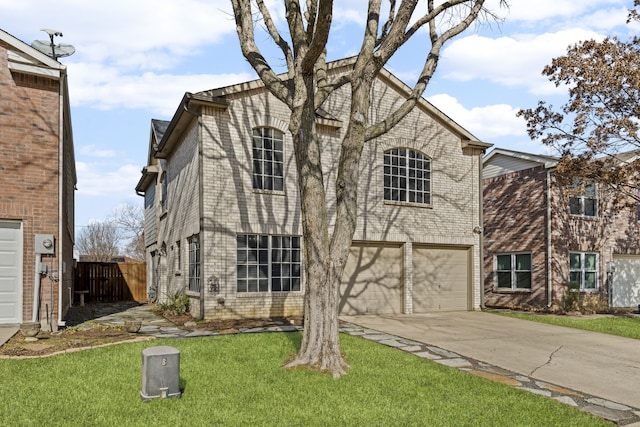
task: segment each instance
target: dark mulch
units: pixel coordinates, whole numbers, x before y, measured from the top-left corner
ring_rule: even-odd
[[[0,347],[0,356],[26,357],[35,356],[44,356],[64,351],[81,348],[91,348],[97,346],[136,339],[141,336],[134,333],[130,333],[119,327],[104,327],[96,325],[91,329],[80,329],[72,327],[53,333],[42,331],[37,335],[38,341],[27,341],[20,331],[6,343]],[[167,314],[163,316],[179,327],[188,329],[217,331],[223,333],[232,333],[247,329],[262,327],[289,325],[302,325],[302,317],[274,318],[263,319],[209,320],[195,322],[191,314],[179,315],[171,315]]]
[[[287,325],[294,325],[301,326],[303,321],[303,317],[277,317],[262,319],[222,319],[210,320],[194,321],[193,317],[189,314],[179,316],[163,314],[163,316],[181,328],[191,329],[217,331],[250,329],[254,328]]]
[[[0,355],[5,356],[43,356],[74,349],[87,348],[124,341],[136,339],[137,336],[119,328],[93,328],[95,329],[82,330],[68,329],[53,333],[41,331],[37,336],[37,341],[29,341],[19,332],[10,339],[10,340],[0,347]]]

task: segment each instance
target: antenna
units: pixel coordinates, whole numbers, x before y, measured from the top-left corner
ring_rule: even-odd
[[[36,40],[32,42],[31,46],[37,50],[51,57],[56,60],[61,57],[71,56],[75,52],[75,47],[71,45],[66,44],[62,44],[54,45],[54,36],[61,37],[64,35],[59,31],[50,29],[41,29],[49,35],[50,40],[49,42],[40,40]]]

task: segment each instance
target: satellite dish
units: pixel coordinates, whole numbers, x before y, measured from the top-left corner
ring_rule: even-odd
[[[65,44],[61,44],[55,45],[53,40],[54,36],[58,36],[62,37],[63,35],[60,31],[48,29],[42,29],[48,34],[50,38],[49,42],[40,40],[36,40],[32,42],[31,46],[37,50],[56,60],[61,57],[71,56],[75,52],[75,47],[71,45]]]

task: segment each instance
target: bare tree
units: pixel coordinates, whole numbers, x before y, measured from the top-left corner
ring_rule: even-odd
[[[640,71],[637,66],[640,61],[640,39],[635,37],[626,42],[614,38],[607,38],[600,42],[588,40],[569,47],[565,55],[554,59],[541,73],[557,86],[566,85],[570,99],[558,109],[541,100],[536,108],[521,110],[518,115],[525,118],[529,136],[555,149],[561,157],[557,170],[558,176],[567,182],[576,177],[597,181],[614,189],[619,196],[639,200],[637,180],[631,178],[640,174],[640,161],[637,153],[628,156],[629,151],[640,149]],[[637,10],[630,10],[628,21],[640,19]],[[635,7],[640,6],[640,0],[635,0]]]
[[[106,262],[110,262],[113,256],[118,255],[120,238],[119,230],[116,224],[112,221],[102,221],[100,222],[93,222],[86,226],[84,226],[78,234],[76,241],[76,248],[80,255],[87,261]]]
[[[123,248],[126,255],[139,261],[145,261],[144,224],[144,211],[143,207],[129,202],[121,206],[115,210],[112,216],[112,221],[120,228],[120,236],[124,244]]]
[[[410,0],[389,0],[386,18],[381,15],[382,0],[368,1],[367,21],[360,49],[350,72],[334,79],[327,74],[326,51],[334,13],[332,0],[308,0],[303,4],[298,0],[284,0],[287,29],[279,29],[265,0],[231,0],[239,39],[243,54],[270,92],[290,109],[289,129],[293,140],[301,203],[306,287],[304,313],[304,338],[299,352],[287,367],[306,366],[328,371],[337,376],[344,374],[349,367],[341,352],[338,330],[338,310],[340,281],[348,256],[357,221],[357,187],[359,176],[359,164],[364,143],[384,134],[401,121],[417,104],[435,71],[443,44],[466,29],[481,15],[495,18],[484,6],[485,0],[452,0],[445,2]],[[377,75],[394,54],[421,29],[428,30],[430,45],[425,47],[425,61],[412,93],[401,106],[380,122],[371,123],[369,119],[371,89]],[[317,111],[332,93],[345,85],[350,87],[351,101],[348,124],[337,164],[338,171],[335,184],[337,213],[334,226],[330,229],[321,155],[315,120]],[[278,76],[257,45],[253,26],[259,17],[270,37],[284,55],[287,71],[284,76]]]

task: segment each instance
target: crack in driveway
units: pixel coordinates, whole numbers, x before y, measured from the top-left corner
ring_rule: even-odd
[[[550,354],[548,360],[544,363],[532,370],[529,376],[533,376],[535,373],[537,371],[545,366],[549,365],[557,352],[562,349],[563,346],[561,345]]]

